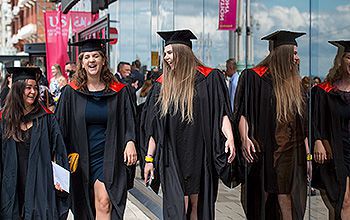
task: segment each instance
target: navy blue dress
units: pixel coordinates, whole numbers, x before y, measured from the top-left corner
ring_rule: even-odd
[[[106,97],[103,97],[103,91],[98,91],[96,92],[89,92],[93,95],[88,98],[87,104],[86,106],[85,117],[87,129],[89,148],[90,174],[90,183],[94,184],[97,179],[103,183],[103,161],[105,145],[106,136],[107,120],[107,101]]]

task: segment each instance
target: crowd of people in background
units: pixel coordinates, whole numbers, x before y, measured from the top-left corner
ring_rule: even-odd
[[[226,70],[208,68],[192,52],[192,41],[198,38],[189,30],[157,32],[165,42],[162,66],[154,66],[148,72],[138,59],[131,62],[120,61],[114,73],[110,70],[105,50],[108,39],[86,39],[72,44],[81,50],[76,62],[70,61],[65,64],[63,73],[60,64],[51,65],[52,79],[47,79],[45,73],[28,63],[20,67],[8,67],[1,87],[0,100],[2,112],[1,117],[0,182],[0,219],[66,219],[69,207],[78,219],[123,219],[128,190],[133,187],[136,162],[140,161],[141,179],[157,193],[161,187],[163,194],[163,219],[214,219],[219,179],[229,188],[241,184],[243,208],[247,219],[303,219],[305,213],[308,182],[312,185],[311,195],[318,189],[328,209],[330,219],[346,219],[350,214],[350,41],[330,41],[338,50],[334,62],[323,83],[318,76],[300,76],[297,39],[306,33],[281,30],[261,38],[269,42],[269,55],[252,68],[239,71],[235,58],[226,59]],[[60,185],[52,182],[53,176],[51,161],[70,171],[71,179],[70,193],[64,192]]]

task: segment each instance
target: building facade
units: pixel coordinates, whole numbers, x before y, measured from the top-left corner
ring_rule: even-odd
[[[53,2],[49,2],[46,0],[11,0],[11,5],[13,17],[11,24],[11,31],[12,33],[11,42],[17,50],[19,52],[24,50],[24,44],[29,43],[34,43],[45,42],[45,36],[44,13],[45,10],[55,10],[57,5]]]
[[[0,54],[3,55],[11,55],[16,54],[16,50],[13,46],[11,41],[12,35],[12,25],[11,27],[12,20],[14,16],[12,11],[11,2],[10,0],[2,0],[0,3],[1,4],[0,17],[0,22],[1,30],[0,28],[1,33],[0,44]]]

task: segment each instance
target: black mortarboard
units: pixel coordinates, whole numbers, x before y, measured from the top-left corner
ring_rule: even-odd
[[[175,31],[163,31],[157,32],[165,41],[165,46],[171,44],[183,44],[188,46],[191,48],[192,48],[192,44],[191,39],[197,39],[197,37],[189,30],[177,30]]]
[[[282,30],[281,30],[270,34],[260,39],[263,40],[268,40],[273,42],[273,48],[275,48],[282,45],[293,45],[297,46],[296,38],[306,34],[307,33],[299,32],[294,32]]]
[[[339,47],[343,47],[344,48],[344,52],[350,52],[350,40],[342,40],[340,41],[327,41],[330,43],[335,46],[339,48]]]
[[[39,67],[7,67],[6,69],[11,75],[12,73],[12,81],[14,82],[20,80],[30,79],[37,80],[41,73],[41,71]]]
[[[71,46],[79,46],[80,48],[80,52],[84,52],[99,51],[105,51],[105,46],[107,42],[112,41],[109,39],[85,39],[87,40],[77,41],[79,42],[70,43]]]

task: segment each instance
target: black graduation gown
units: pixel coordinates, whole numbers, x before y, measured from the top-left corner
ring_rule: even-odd
[[[4,106],[6,102],[6,98],[10,90],[11,89],[7,86],[4,87],[6,88],[2,88],[0,95],[0,100],[1,108],[4,107]]]
[[[55,117],[47,110],[43,108],[40,112],[33,116],[33,125],[31,129],[31,138],[25,189],[25,203],[24,220],[53,219],[59,219],[67,215],[69,208],[69,198],[68,194],[58,192],[54,187],[51,161],[54,157],[57,163],[68,170],[69,168],[66,150],[59,126]],[[13,139],[6,139],[2,138],[1,143],[1,176],[0,180],[1,186],[0,203],[0,219],[6,220],[19,219],[20,211],[18,205],[17,183],[18,177],[16,176],[18,167],[16,143]],[[1,138],[3,134],[3,128],[6,123],[6,119],[1,121]]]
[[[128,141],[135,141],[135,107],[132,103],[130,89],[122,83],[113,82],[106,93],[107,99],[108,116],[103,164],[104,182],[107,191],[112,205],[112,219],[123,219],[127,196],[127,190],[132,187],[134,177],[130,177],[132,167],[127,167],[124,163],[124,159],[123,155],[125,147]],[[71,192],[73,201],[72,208],[73,213],[76,219],[94,219],[95,209],[92,192],[93,186],[90,185],[89,169],[88,140],[86,127],[85,114],[86,105],[89,94],[78,89],[74,82],[72,82],[64,88],[57,107],[56,112],[66,145],[68,153],[76,152],[80,155],[77,171],[71,175]]]
[[[340,219],[340,216],[346,188],[346,183],[347,171],[344,159],[344,147],[350,147],[348,146],[344,146],[343,137],[343,129],[342,125],[345,122],[349,123],[350,115],[350,106],[343,101],[337,89],[327,82],[325,82],[312,88],[312,129],[312,143],[314,144],[316,140],[321,140],[327,151],[332,153],[332,157],[322,165],[317,163],[313,163],[313,174],[312,185],[316,188],[325,190],[328,198],[333,207],[334,207],[336,219]],[[349,134],[347,134],[347,138],[349,138]],[[340,112],[344,112],[341,115]],[[347,130],[350,128],[344,128]]]
[[[198,135],[203,137],[203,150],[202,167],[198,209],[198,219],[214,219],[215,213],[215,202],[217,197],[218,181],[219,175],[226,184],[232,187],[237,185],[237,182],[233,182],[232,175],[232,167],[227,162],[227,156],[224,150],[225,138],[221,131],[223,115],[227,115],[231,119],[230,105],[227,88],[225,84],[224,75],[218,70],[205,67],[198,67],[199,71],[196,76],[195,93],[198,99],[201,111],[193,114],[199,114],[201,123]],[[177,147],[170,141],[179,137],[168,137],[173,133],[165,132],[172,125],[166,118],[168,117],[160,118],[159,111],[160,107],[156,103],[160,92],[161,84],[161,77],[154,84],[150,92],[144,107],[141,118],[141,137],[144,142],[141,146],[147,146],[149,138],[152,136],[155,140],[157,146],[157,150],[155,158],[155,168],[160,177],[163,193],[163,215],[164,219],[186,219],[184,201],[184,186],[181,177]],[[182,133],[182,139],[191,139],[192,137]],[[148,150],[144,148],[144,153]],[[178,131],[178,134],[183,132]]]
[[[277,194],[291,194],[293,219],[303,219],[306,206],[306,192],[307,186],[306,163],[306,152],[304,141],[306,136],[304,132],[305,126],[304,121],[298,116],[286,126],[276,121],[276,101],[273,89],[273,84],[271,76],[266,67],[258,67],[243,71],[240,77],[236,92],[234,113],[235,119],[235,129],[236,133],[235,138],[237,148],[241,147],[238,125],[241,115],[247,119],[249,130],[249,137],[254,144],[256,151],[254,162],[246,167],[247,177],[242,185],[242,204],[246,213],[247,219],[279,219],[279,208]],[[269,193],[268,199],[265,192]]]

